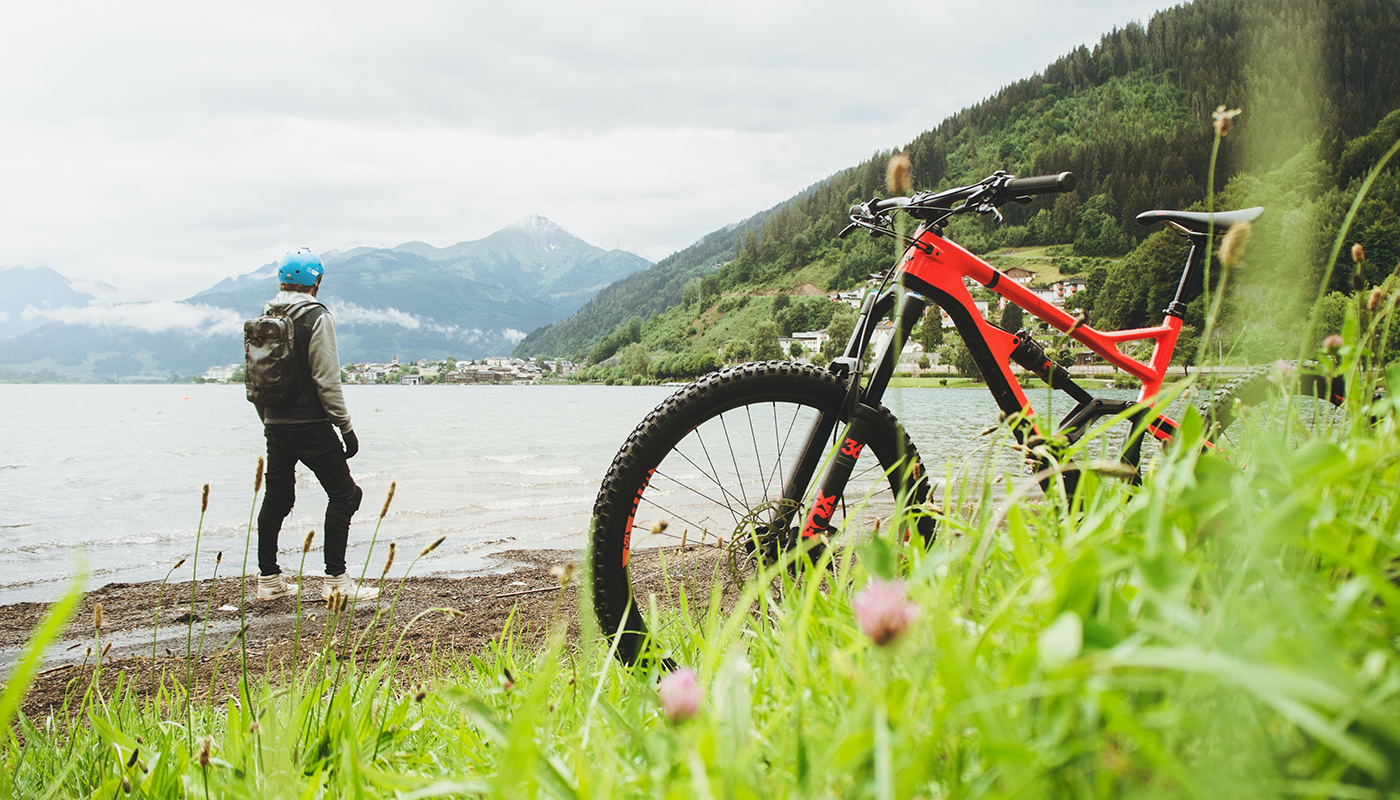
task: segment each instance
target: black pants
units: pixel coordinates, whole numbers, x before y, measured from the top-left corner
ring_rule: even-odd
[[[363,493],[351,476],[341,443],[329,422],[320,422],[264,425],[267,445],[266,490],[258,519],[258,553],[260,573],[265,576],[281,573],[277,563],[278,538],[283,521],[293,507],[295,500],[295,467],[298,460],[312,470],[328,497],[324,526],[324,550],[326,575],[340,575],[346,571],[345,555],[351,518],[360,505]]]

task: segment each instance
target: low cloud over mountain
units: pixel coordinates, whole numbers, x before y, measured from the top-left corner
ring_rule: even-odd
[[[528,331],[572,314],[604,286],[651,263],[631,253],[591,246],[543,217],[530,217],[482,239],[439,248],[417,241],[390,248],[363,247],[325,254],[326,270],[320,297],[336,317],[342,361],[381,361],[396,355],[407,358],[456,356],[462,358],[508,353]],[[52,369],[70,377],[103,379],[201,372],[209,366],[242,360],[241,321],[260,313],[263,303],[277,292],[275,267],[270,264],[218,284],[186,300],[106,305],[75,289],[59,273],[42,269],[0,271],[0,362],[8,371]]]

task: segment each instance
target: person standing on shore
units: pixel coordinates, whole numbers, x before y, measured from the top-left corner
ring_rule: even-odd
[[[335,590],[350,599],[371,599],[379,593],[374,587],[358,587],[346,573],[345,555],[351,518],[362,502],[363,490],[354,483],[347,462],[360,450],[340,385],[340,367],[333,319],[325,306],[316,300],[324,269],[319,257],[306,247],[285,254],[278,263],[279,294],[264,307],[264,317],[290,319],[292,351],[285,362],[292,368],[279,378],[290,402],[273,404],[253,401],[264,427],[267,449],[266,490],[258,518],[259,601],[295,595],[298,589],[285,581],[277,562],[279,530],[295,503],[295,468],[298,461],[313,471],[328,497],[324,523],[325,575],[321,597],[328,600]],[[250,374],[255,359],[249,349]]]

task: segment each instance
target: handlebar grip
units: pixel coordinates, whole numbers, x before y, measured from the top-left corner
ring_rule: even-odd
[[[1077,183],[1074,173],[1066,171],[1055,175],[1040,176],[1027,178],[1012,178],[1007,181],[1004,188],[1008,195],[1017,196],[1069,192],[1074,190]]]

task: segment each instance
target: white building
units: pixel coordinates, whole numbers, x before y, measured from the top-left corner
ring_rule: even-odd
[[[203,379],[207,381],[212,381],[225,382],[229,381],[236,370],[243,365],[239,364],[234,364],[223,366],[215,366],[208,368],[203,375]]]
[[[825,330],[817,330],[819,331],[794,332],[790,338],[790,340],[801,343],[809,355],[819,353],[830,337]]]
[[[911,339],[906,341],[897,360],[898,364],[906,367],[914,365],[924,353],[923,344]],[[877,324],[872,340],[876,352],[886,344],[893,335],[894,328],[892,320],[886,319]]]
[[[1071,277],[1062,280],[1052,285],[1052,289],[1058,294],[1067,299],[1084,290],[1087,286],[1087,280],[1075,277]]]
[[[834,302],[839,302],[844,303],[854,308],[860,309],[866,293],[864,289],[829,293],[827,298]]]

